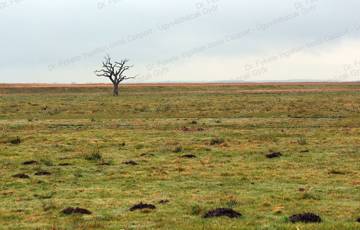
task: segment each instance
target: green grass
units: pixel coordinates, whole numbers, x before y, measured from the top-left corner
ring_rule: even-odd
[[[248,89],[299,88],[310,88],[311,86],[253,86],[135,87],[122,88],[121,97],[113,98],[110,89],[0,89],[0,229],[220,229],[327,229],[360,229],[360,224],[355,221],[360,215],[360,92],[288,93],[238,94],[236,90]],[[243,217],[237,220],[225,218],[205,219],[201,217],[206,211],[220,207],[229,207],[241,213]],[[292,224],[288,222],[288,216],[303,212],[315,212],[325,220],[320,224]],[[67,216],[60,213],[68,206],[86,208],[94,213],[88,216]],[[156,204],[157,209],[149,212],[130,212],[129,207],[140,202]],[[280,158],[268,159],[264,156],[271,151],[279,151],[284,155]],[[28,174],[31,179],[16,179],[11,176],[20,173]],[[51,171],[51,176],[34,176],[37,171]],[[36,160],[39,164],[21,165],[26,160]],[[194,159],[180,158],[185,154],[193,154],[198,157]],[[122,163],[133,159],[138,165],[127,165]],[[166,204],[157,204],[161,199],[171,201]],[[336,86],[351,88],[355,86]]]

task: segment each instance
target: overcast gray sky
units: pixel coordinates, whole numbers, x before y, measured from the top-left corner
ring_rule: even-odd
[[[360,0],[190,0],[21,0],[0,0],[0,51],[0,82],[45,82],[49,83],[78,82],[107,82],[94,75],[93,71],[99,68],[104,55],[109,54],[115,59],[129,58],[134,66],[131,74],[138,74],[137,82],[155,82],[178,81],[200,82],[205,81],[273,81],[320,80],[347,81],[360,80]]]

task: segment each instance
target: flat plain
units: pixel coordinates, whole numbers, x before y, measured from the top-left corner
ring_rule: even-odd
[[[111,97],[111,89],[106,85],[0,85],[0,229],[360,229],[360,224],[356,221],[360,214],[360,83],[311,83],[269,84],[150,84],[121,86],[120,97]],[[290,223],[289,216],[310,211],[322,217],[322,222],[317,224]],[[206,212],[216,208],[230,208],[242,214],[240,218],[233,219],[227,217],[203,218]],[[69,214],[61,212],[68,207],[79,207],[90,211],[91,215]],[[130,207],[141,202],[154,205],[155,209],[130,211]],[[280,151],[281,157],[269,159],[266,154]]]

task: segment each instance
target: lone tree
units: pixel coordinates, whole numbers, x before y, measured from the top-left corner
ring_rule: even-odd
[[[133,67],[133,66],[128,65],[126,64],[130,61],[126,59],[124,59],[119,62],[112,62],[110,57],[111,56],[107,55],[102,63],[102,67],[101,70],[96,70],[95,72],[96,76],[109,78],[113,84],[113,95],[118,97],[119,93],[119,85],[122,81],[135,78],[136,77],[127,77],[125,74],[126,71]]]

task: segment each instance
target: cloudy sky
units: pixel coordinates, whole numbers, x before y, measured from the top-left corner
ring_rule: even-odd
[[[359,0],[203,0],[20,0],[0,0],[0,82],[45,82],[49,83],[92,82],[107,82],[92,73],[99,67],[103,57],[108,54],[115,59],[129,58],[134,66],[130,74],[138,75],[136,82],[152,82],[185,81],[192,82],[215,81],[329,81],[349,81],[360,80],[360,27]]]

